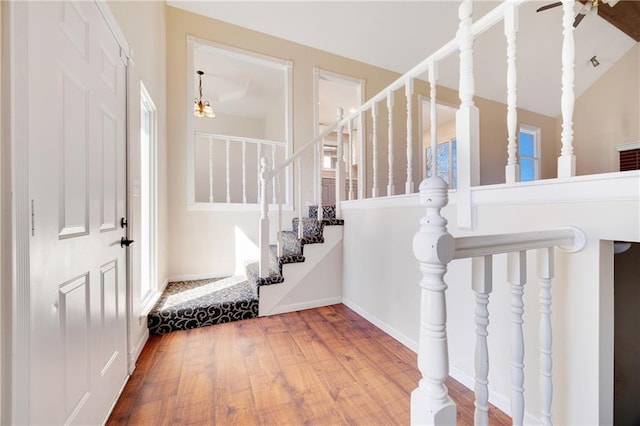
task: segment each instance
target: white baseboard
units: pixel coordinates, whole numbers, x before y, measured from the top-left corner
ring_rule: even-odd
[[[331,305],[338,304],[342,302],[342,297],[334,297],[332,298],[323,299],[294,304],[278,306],[271,311],[268,315],[272,315],[290,312],[297,311]]]
[[[417,353],[418,347],[418,342],[413,340],[387,324],[380,320],[376,317],[350,300],[343,297],[342,303],[357,313],[364,318],[408,348]]]
[[[140,338],[133,348],[129,355],[128,359],[129,363],[129,374],[132,374],[135,368],[137,360],[139,357],[149,337],[149,331],[146,327],[145,330],[142,334]]]
[[[219,278],[225,278],[233,275],[233,273],[228,274],[224,274],[209,272],[210,273],[188,274],[170,276],[167,281],[169,282],[197,280]]]
[[[510,398],[496,392],[489,387],[489,403],[490,403],[509,416],[511,416],[511,407]],[[449,375],[469,389],[473,390],[475,385],[475,379],[461,370],[450,364],[449,369]],[[536,425],[540,424],[540,420],[528,412],[525,411],[524,425]]]

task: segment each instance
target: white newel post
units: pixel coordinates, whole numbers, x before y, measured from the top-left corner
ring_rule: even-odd
[[[458,227],[465,229],[473,229],[474,225],[470,187],[479,185],[480,181],[479,172],[479,110],[474,104],[473,98],[475,93],[475,88],[473,66],[473,44],[472,21],[473,5],[471,0],[464,0],[459,7],[459,15],[460,23],[457,36],[460,52],[460,76],[459,97],[461,102],[460,107],[456,114],[456,131],[458,160],[457,182],[458,212]]]
[[[505,9],[504,26],[504,31],[507,43],[507,119],[508,141],[507,152],[508,150],[508,158],[505,173],[505,177],[506,183],[518,182],[520,178],[519,162],[517,157],[518,151],[517,134],[517,82],[516,59],[516,35],[518,31],[518,10],[512,3]]]
[[[259,261],[260,277],[267,277],[269,274],[269,227],[268,210],[267,187],[268,161],[267,159],[263,157],[260,162],[261,166],[260,177],[261,188],[260,207],[260,232],[259,237],[260,257]]]
[[[551,414],[553,391],[552,376],[552,336],[551,313],[551,283],[554,276],[554,248],[547,248],[537,250],[538,275],[540,282],[540,324],[539,328],[540,376],[541,424],[547,426],[552,425],[552,419]]]
[[[335,192],[336,204],[336,218],[342,218],[341,209],[341,203],[344,199],[345,188],[344,171],[344,163],[343,130],[343,126],[339,125],[337,131],[337,153],[336,176]],[[337,113],[337,119],[339,123],[343,118],[343,108],[338,108]]]
[[[488,381],[489,363],[487,342],[489,319],[488,305],[489,301],[489,296],[492,290],[492,256],[488,256],[472,258],[472,286],[475,293],[476,303],[475,319],[476,323],[475,371],[475,401],[474,424],[478,426],[488,425]]]
[[[409,78],[406,83],[405,88],[405,93],[407,104],[407,144],[406,148],[407,164],[407,178],[405,184],[405,193],[410,194],[414,192],[413,171],[413,130],[412,109],[412,105],[414,86],[413,78]]]
[[[574,88],[574,83],[575,75],[574,71],[575,53],[574,30],[573,24],[574,20],[574,8],[575,0],[562,0],[563,14],[563,34],[562,57],[562,84],[561,107],[562,117],[561,150],[561,154],[558,160],[558,177],[566,177],[575,176],[576,172],[576,160],[573,149],[573,117],[575,97]]]
[[[277,177],[274,183],[277,189],[276,193],[278,210],[278,221],[277,242],[277,256],[282,258],[283,254],[283,249],[281,240],[280,236],[282,231],[282,222],[283,218],[282,211],[282,194],[281,177],[281,173],[278,173]]]
[[[394,91],[389,91],[387,98],[388,124],[388,172],[387,195],[388,196],[394,195],[395,191],[394,186],[394,172],[393,168],[394,156],[394,126],[393,121]]]
[[[526,251],[508,253],[507,260],[507,279],[511,286],[511,315],[512,319],[511,346],[512,385],[511,402],[512,425],[516,426],[522,426],[524,418],[524,346],[523,323],[524,304],[523,302],[524,286],[526,282]]]
[[[377,131],[377,127],[378,107],[376,101],[372,105],[372,152],[372,166],[373,170],[372,181],[372,198],[379,197],[378,176],[378,155],[377,144],[378,140]]]
[[[448,351],[446,327],[446,300],[445,293],[447,286],[443,279],[448,263],[454,258],[454,238],[447,231],[447,221],[441,214],[441,210],[448,202],[447,183],[437,177],[424,179],[420,186],[420,202],[426,209],[426,214],[420,221],[420,228],[413,240],[413,253],[420,263],[420,269],[423,276],[420,282],[421,292],[418,367],[422,376],[418,386],[411,394],[411,424],[451,425],[456,423],[456,406],[448,395],[448,391],[444,383],[449,371]]]

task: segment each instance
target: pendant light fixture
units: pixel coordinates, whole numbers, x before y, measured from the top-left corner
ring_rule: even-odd
[[[216,115],[213,110],[208,101],[202,101],[202,76],[204,72],[200,70],[196,71],[199,76],[199,98],[194,99],[194,115],[197,117],[215,118]]]

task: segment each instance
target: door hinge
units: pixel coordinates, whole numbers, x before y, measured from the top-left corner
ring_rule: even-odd
[[[31,203],[31,235],[34,236],[35,236],[35,212],[34,201],[32,198]]]

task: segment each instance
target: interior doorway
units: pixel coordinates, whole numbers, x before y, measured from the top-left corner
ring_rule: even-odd
[[[638,281],[640,258],[640,243],[635,243],[616,241],[614,245],[614,405],[614,424],[636,425],[640,424],[640,407],[637,403],[640,399],[640,383],[637,379],[637,372],[640,367],[640,360],[637,355],[640,351],[640,336],[637,329],[637,310],[640,305],[640,287]]]
[[[314,76],[315,136],[319,135],[328,127],[334,124],[338,118],[338,109],[342,107],[343,117],[350,116],[364,101],[364,80],[320,69],[315,67]],[[357,188],[363,188],[363,179],[365,175],[364,162],[360,162],[361,154],[364,155],[364,144],[362,138],[363,133],[359,127],[359,120],[352,120],[351,129],[345,127],[342,132],[343,144],[345,180],[345,200],[361,198]],[[317,202],[321,199],[322,205],[335,204],[335,174],[338,160],[337,155],[337,132],[332,132],[324,139],[321,150],[317,149],[315,155],[316,164],[322,163],[321,173],[314,176],[314,197]]]

